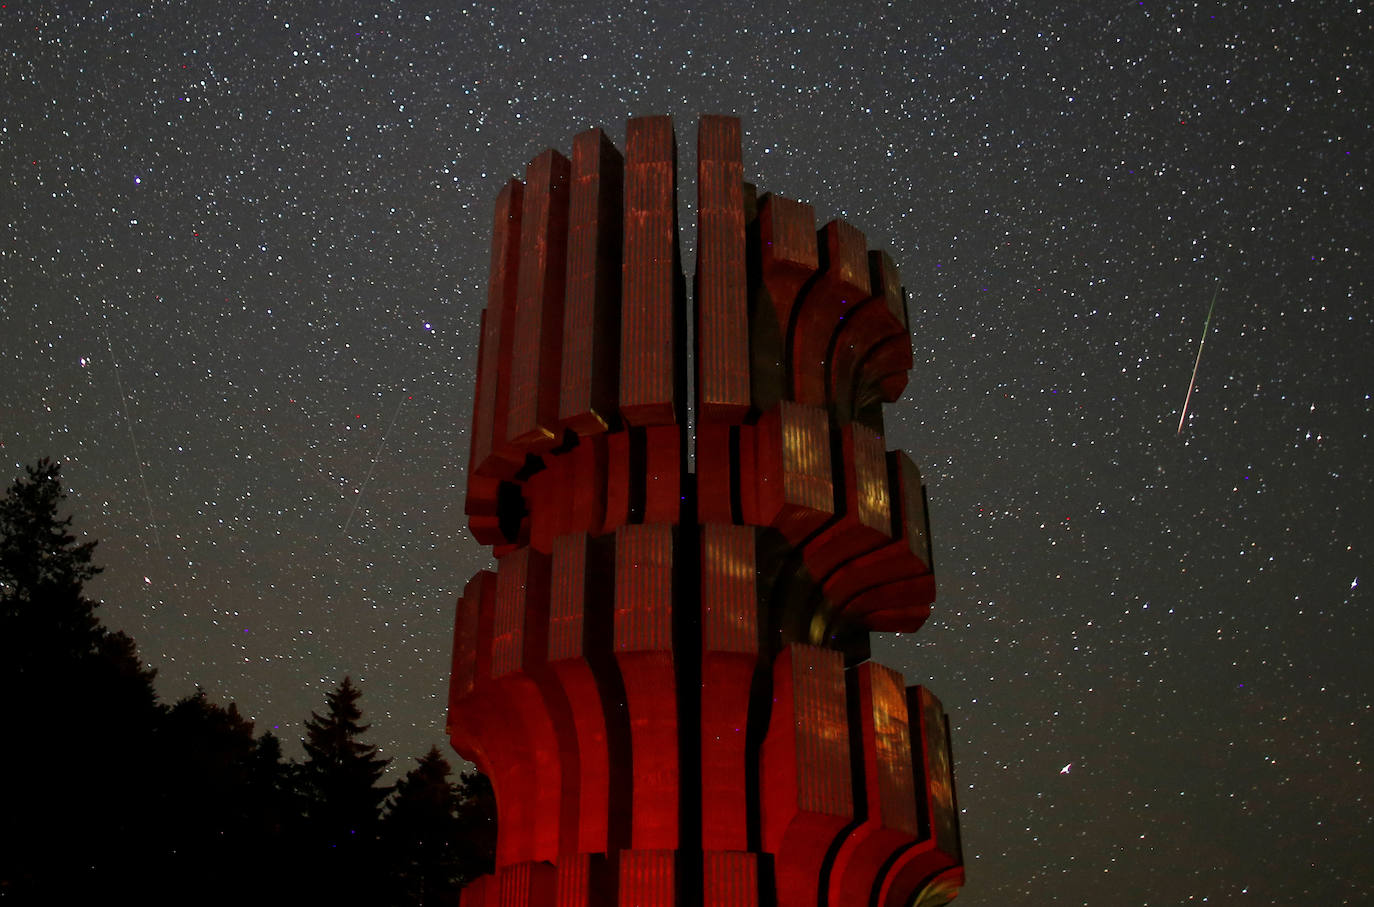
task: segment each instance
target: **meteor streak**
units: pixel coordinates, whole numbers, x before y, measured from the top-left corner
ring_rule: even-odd
[[[354,504],[343,527],[342,534],[347,537],[348,528],[356,513],[361,500],[361,496],[371,479],[379,456],[391,432],[395,425],[401,409],[407,397],[403,394],[399,400],[390,422],[379,443],[374,455],[368,472],[362,484],[357,490]]]
[[[156,548],[161,552],[160,538],[153,504],[147,483],[140,451],[129,414],[129,402],[122,386],[117,358],[114,352],[111,338],[107,327],[102,326],[113,367],[113,373],[121,402],[121,414],[126,424],[137,468],[139,480],[148,509],[149,520]]]
[[[1178,427],[1176,434],[1180,434],[1185,420],[1188,407],[1195,384],[1203,348],[1219,290],[1219,279],[1213,295],[1200,340],[1197,355],[1188,390],[1182,410]]]

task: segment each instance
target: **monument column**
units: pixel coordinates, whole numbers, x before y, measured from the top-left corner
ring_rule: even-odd
[[[912,361],[905,297],[895,263],[843,220],[817,227],[810,205],[759,192],[746,182],[739,120],[706,115],[697,128],[699,245],[692,297],[692,366],[688,368],[688,301],[678,244],[676,136],[666,116],[629,120],[624,154],[597,128],[575,137],[570,158],[545,150],[496,197],[487,303],[483,314],[467,484],[467,511],[475,538],[492,548],[496,568],[474,576],[458,602],[447,730],[455,749],[492,778],[498,809],[496,868],[463,891],[466,907],[761,905],[937,905],[953,899],[964,879],[946,718],[935,695],[869,659],[869,632],[917,632],[936,598],[923,485],[913,459],[885,447],[882,406],[899,401]]]

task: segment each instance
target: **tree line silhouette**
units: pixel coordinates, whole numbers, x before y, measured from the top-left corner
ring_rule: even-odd
[[[6,709],[0,771],[8,791],[3,808],[6,844],[0,847],[0,900],[16,903],[69,903],[127,895],[141,903],[457,905],[461,884],[492,867],[496,813],[490,784],[477,772],[450,778],[452,768],[435,746],[394,786],[380,783],[389,761],[364,739],[359,690],[347,676],[305,724],[304,760],[284,759],[280,741],[268,731],[259,736],[233,703],[221,707],[200,691],[169,706],[160,702],[131,636],[103,627],[83,586],[102,569],[91,563],[96,542],[77,543],[59,509],[65,497],[58,464],[43,459],[12,484],[0,502],[0,669]]]

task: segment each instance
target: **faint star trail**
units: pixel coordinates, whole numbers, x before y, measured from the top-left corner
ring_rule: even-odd
[[[1193,371],[1188,390],[1182,410],[1178,427],[1176,434],[1180,434],[1182,430],[1191,397],[1195,384],[1203,348],[1220,287],[1219,279],[1211,301],[1201,337]]]
[[[404,393],[394,411],[390,423],[385,431],[373,456],[369,470],[357,493],[354,505],[342,529],[342,534],[346,536],[351,523],[361,502],[361,497],[367,486],[375,470],[377,459],[398,419],[400,411],[407,397]]]
[[[141,456],[129,414],[128,400],[122,387],[122,381],[120,377],[118,360],[114,353],[111,337],[107,327],[102,325],[111,359],[115,381],[121,402],[121,413],[126,424],[138,471],[139,478],[149,515],[149,522],[158,552],[162,551],[154,509],[146,479]]]

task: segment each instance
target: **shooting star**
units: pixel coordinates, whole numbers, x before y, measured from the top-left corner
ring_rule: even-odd
[[[394,411],[390,423],[385,431],[373,456],[369,470],[355,497],[355,502],[343,527],[342,534],[347,537],[349,527],[361,501],[362,496],[375,470],[377,459],[391,432],[395,425],[401,409],[407,397],[403,394]]]
[[[1176,434],[1181,434],[1190,400],[1195,384],[1203,348],[1220,287],[1219,279],[1211,301],[1205,322],[1189,387],[1182,410],[1178,427]]]
[[[156,521],[154,508],[146,478],[140,451],[129,414],[129,402],[122,386],[118,361],[113,349],[111,337],[107,327],[102,326],[113,367],[113,372],[121,403],[121,415],[125,421],[136,463],[139,480],[148,509],[149,521],[157,550],[161,552],[160,536]]]

